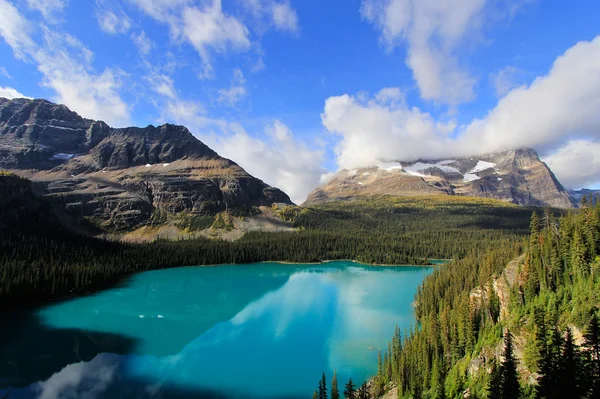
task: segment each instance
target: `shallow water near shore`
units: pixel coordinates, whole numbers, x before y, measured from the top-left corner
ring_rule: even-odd
[[[324,371],[329,380],[336,369],[341,387],[350,377],[359,384],[376,372],[378,350],[384,352],[397,324],[403,331],[415,323],[413,303],[417,287],[435,269],[419,267],[373,267],[345,261],[316,265],[297,265],[270,263],[213,267],[192,267],[153,271],[135,275],[118,287],[89,296],[70,300],[48,306],[26,315],[16,315],[12,322],[18,332],[4,334],[0,357],[0,393],[12,392],[10,397],[27,398],[85,397],[90,398],[295,398],[310,397]]]

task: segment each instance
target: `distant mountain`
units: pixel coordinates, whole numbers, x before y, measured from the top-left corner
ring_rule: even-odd
[[[32,180],[38,192],[64,208],[69,215],[75,218],[91,220],[102,227],[117,230],[128,230],[147,223],[158,209],[169,213],[214,214],[224,210],[277,203],[291,203],[289,197],[279,189],[271,187],[249,174],[234,162],[222,157],[193,136],[186,127],[167,124],[157,127],[115,129],[100,121],[85,119],[66,107],[43,100],[11,99],[0,98],[0,169],[6,169]]]
[[[349,170],[343,170],[338,173],[327,183],[316,189],[307,199],[306,204],[310,204],[338,200],[344,200],[382,195],[405,196],[446,195],[459,195],[494,198],[521,205],[558,207],[559,208],[573,208],[575,203],[573,199],[556,178],[546,164],[541,161],[535,151],[528,149],[514,150],[469,157],[440,160],[422,160],[415,162],[391,162]]]
[[[571,190],[569,191],[571,195],[577,202],[581,201],[581,200],[584,196],[587,197],[591,196],[595,198],[597,197],[600,198],[600,190],[593,189],[589,189],[583,188],[585,189],[575,190]]]

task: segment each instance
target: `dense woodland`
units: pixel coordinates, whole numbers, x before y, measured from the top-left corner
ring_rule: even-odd
[[[310,262],[339,259],[351,259],[366,263],[389,264],[428,264],[428,259],[447,258],[463,258],[475,247],[510,246],[527,234],[530,210],[492,200],[455,197],[423,198],[388,198],[344,204],[332,204],[304,209],[294,216],[295,233],[249,233],[236,242],[206,239],[173,242],[160,240],[150,244],[126,244],[106,241],[78,235],[61,228],[48,203],[33,195],[28,181],[12,175],[1,175],[0,180],[0,268],[0,307],[17,306],[87,292],[105,287],[135,272],[168,267],[268,261]]]
[[[397,385],[399,397],[424,398],[596,398],[600,397],[600,329],[598,325],[598,307],[600,300],[600,202],[583,199],[582,210],[557,217],[550,211],[532,215],[529,237],[521,242],[499,241],[490,249],[474,249],[465,257],[439,269],[424,282],[417,295],[416,308],[421,328],[405,332],[396,331],[379,364],[379,371],[375,381],[377,394]],[[515,281],[508,293],[509,297],[503,307],[495,288],[506,278],[502,273],[507,264],[522,253]]]

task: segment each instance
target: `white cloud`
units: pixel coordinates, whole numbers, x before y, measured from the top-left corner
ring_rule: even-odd
[[[299,28],[297,13],[288,0],[279,2],[274,0],[244,0],[241,4],[250,12],[254,19],[260,22],[258,30],[265,31],[270,27],[274,27],[278,30],[296,33]]]
[[[229,124],[230,134],[213,136],[212,138],[206,138],[217,152],[226,157],[234,160],[248,172],[269,184],[279,188],[288,194],[295,203],[302,203],[313,189],[319,184],[321,175],[325,172],[322,166],[324,158],[323,150],[308,147],[305,143],[297,139],[289,128],[279,120],[275,120],[265,127],[266,139],[259,139],[248,134],[241,126],[234,124]]]
[[[219,95],[217,100],[221,103],[231,106],[233,106],[238,103],[241,99],[245,97],[247,93],[246,86],[245,87],[246,81],[242,72],[239,68],[236,68],[233,73],[233,76],[231,84],[229,88],[219,90]]]
[[[186,126],[202,141],[221,155],[236,162],[249,173],[270,185],[281,189],[289,195],[294,202],[302,203],[311,191],[319,184],[321,175],[325,173],[323,166],[324,152],[322,148],[312,148],[297,138],[289,128],[279,120],[274,120],[254,135],[248,133],[240,123],[208,117],[202,105],[194,101],[185,100],[167,95],[164,103],[157,104],[162,113],[161,122],[167,121]]]
[[[121,98],[119,92],[123,72],[117,69],[106,69],[100,73],[95,72],[92,66],[93,53],[75,38],[67,34],[53,31],[46,27],[42,26],[42,43],[37,43],[30,35],[32,24],[27,20],[9,3],[5,0],[0,0],[0,34],[11,47],[15,55],[22,60],[35,63],[43,76],[42,85],[54,90],[56,94],[52,100],[66,105],[86,117],[105,120],[109,123],[120,125],[129,122],[129,108]]]
[[[29,8],[39,11],[44,17],[48,21],[52,22],[56,22],[56,18],[58,13],[62,12],[66,7],[68,0],[26,0]]]
[[[4,66],[0,66],[0,75],[1,75],[9,79],[12,79],[10,75]]]
[[[600,36],[589,42],[580,42],[558,57],[548,74],[537,78],[528,86],[521,86],[510,91],[485,118],[473,121],[465,126],[457,127],[453,120],[438,121],[431,115],[416,108],[411,108],[404,101],[384,102],[390,96],[380,93],[372,99],[346,95],[327,98],[322,118],[325,128],[341,136],[336,151],[339,167],[346,168],[368,165],[379,161],[400,160],[413,160],[419,158],[443,158],[449,156],[462,156],[516,148],[534,148],[558,168],[556,175],[566,186],[573,187],[594,183],[593,176],[600,176],[600,169],[588,160],[577,161],[574,149],[582,149],[583,143],[574,140],[593,140],[596,144],[600,137]],[[589,172],[576,179],[575,175],[560,167],[561,160],[570,159],[572,170],[580,170],[585,166]]]
[[[151,17],[157,20],[165,22],[171,22],[176,14],[180,13],[182,8],[192,3],[192,0],[128,0],[129,2],[134,4]]]
[[[600,141],[582,140],[573,140],[553,153],[544,158],[546,163],[568,188],[574,188],[591,187],[600,188]]]
[[[293,32],[297,32],[298,28],[298,18],[296,13],[294,9],[286,2],[281,3],[274,3],[271,8],[273,21],[276,27],[280,30]]]
[[[45,31],[45,44],[33,55],[38,63],[38,68],[44,76],[42,84],[56,91],[55,101],[66,105],[86,117],[104,120],[111,124],[121,126],[129,122],[129,107],[121,98],[119,92],[124,74],[121,70],[108,68],[100,73],[95,73],[91,66],[92,53],[73,37],[65,34]]]
[[[452,130],[455,126],[454,122],[439,123],[431,115],[416,108],[410,108],[402,101],[389,101],[390,89],[385,89],[372,99],[362,99],[358,96],[345,95],[327,98],[322,116],[323,123],[327,129],[342,136],[336,150],[338,165],[342,168],[350,169],[375,163],[380,160],[411,159],[426,156],[438,157],[448,151],[444,138],[445,133]]]
[[[112,35],[127,33],[130,29],[132,24],[129,17],[127,15],[123,10],[117,7],[113,8],[108,5],[105,0],[96,0],[96,18],[101,29],[105,32]]]
[[[480,27],[486,0],[466,0],[458,2],[433,0],[363,0],[361,10],[363,18],[372,23],[381,31],[381,41],[390,50],[402,42],[406,42],[408,46],[406,63],[412,70],[423,99],[454,105],[474,99],[474,89],[477,79],[461,66],[458,57],[458,49],[470,32],[476,31]]]
[[[199,53],[203,61],[204,67],[203,75],[210,78],[214,74],[210,61],[210,51],[214,51],[218,53],[223,53],[230,51],[247,50],[250,46],[249,32],[246,26],[236,18],[223,13],[220,0],[213,0],[212,5],[208,5],[202,8],[197,8],[189,7],[184,10],[183,15],[183,32],[186,37]]]
[[[152,50],[155,46],[155,43],[148,37],[146,33],[142,30],[139,34],[132,34],[131,38],[133,42],[139,50],[140,54],[144,55],[148,55]]]
[[[4,87],[0,86],[0,97],[7,98],[7,99],[22,98],[32,98],[26,96],[19,92],[15,89],[10,87]]]
[[[495,72],[490,74],[490,82],[495,91],[497,96],[501,97],[509,93],[513,89],[519,86],[519,80],[520,70],[513,66],[507,66]]]
[[[151,89],[158,94],[160,94],[172,100],[176,100],[178,95],[177,93],[172,78],[166,75],[154,73],[147,78],[151,85]]]
[[[0,35],[13,50],[17,58],[24,59],[27,49],[34,47],[34,43],[30,36],[32,28],[31,24],[26,20],[12,4],[5,0],[0,0]]]

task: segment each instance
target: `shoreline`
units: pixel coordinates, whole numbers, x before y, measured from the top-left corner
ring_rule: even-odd
[[[95,289],[89,289],[85,291],[59,297],[27,303],[23,303],[22,306],[0,306],[0,312],[25,311],[35,309],[70,300],[90,296],[106,290],[116,288],[130,278],[138,274],[149,272],[178,268],[209,267],[236,266],[266,264],[297,265],[325,265],[338,262],[348,262],[367,267],[395,267],[399,268],[404,267],[435,268],[452,260],[438,259],[433,260],[447,261],[439,264],[415,265],[381,264],[369,264],[350,259],[339,259],[337,260],[324,260],[317,262],[300,262],[278,261],[262,261],[247,263],[232,263],[228,264],[224,263],[217,264],[197,265],[180,266],[151,269],[124,275],[116,281],[108,284],[104,287]]]
[[[436,267],[442,265],[451,261],[451,259],[436,259],[434,260],[444,261],[444,262],[437,264],[416,265],[410,264],[388,264],[366,263],[355,260],[349,259],[340,259],[338,260],[324,260],[317,262],[299,262],[277,261],[264,261],[249,263],[252,264],[261,264],[265,263],[289,265],[323,265],[331,263],[342,262],[349,262],[354,263],[365,266],[378,267],[418,267],[429,268]],[[242,265],[240,264],[226,264],[229,265]],[[224,263],[219,265],[225,265]],[[218,264],[213,266],[219,266]]]

